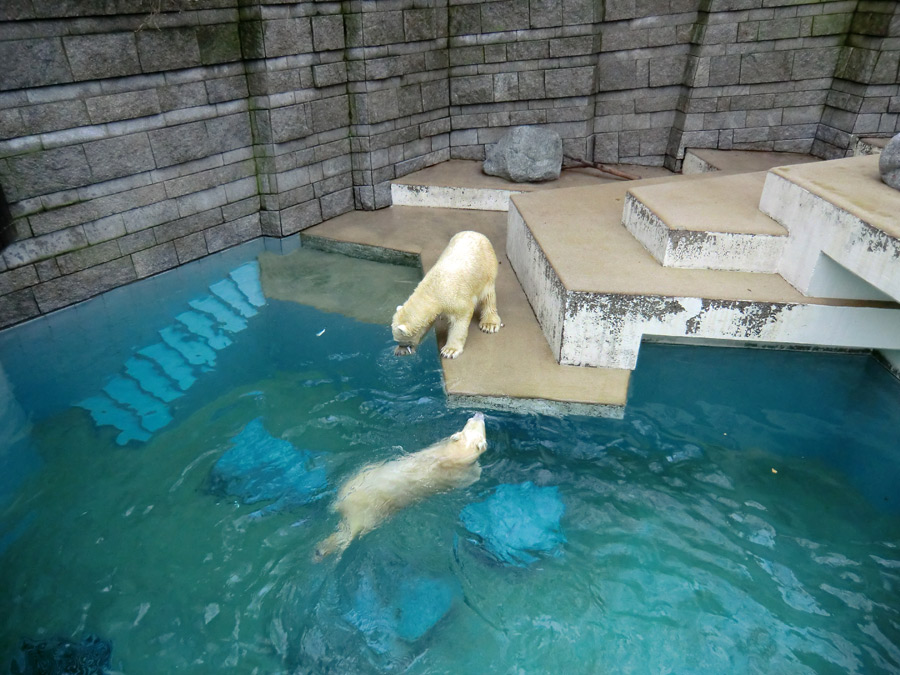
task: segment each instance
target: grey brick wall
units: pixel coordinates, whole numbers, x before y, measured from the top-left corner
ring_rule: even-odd
[[[226,0],[189,0],[58,3],[18,0],[0,7],[0,62],[7,64],[0,86],[0,179],[10,204],[17,239],[0,254],[0,326],[9,325],[92,296],[117,285],[148,276],[262,235],[285,236],[354,207],[341,3],[293,3]]]
[[[897,72],[900,59],[900,10],[897,3],[860,0],[853,15],[843,21],[847,29],[846,40],[839,50],[832,85],[825,97],[816,137],[811,150],[818,156],[830,158],[845,156],[855,137],[896,134],[900,125],[900,77]]]
[[[567,156],[609,163],[679,166],[686,147],[786,150],[843,157],[857,136],[900,132],[900,3],[875,0],[434,0],[162,0],[81,0],[74,2],[11,0],[0,4],[0,181],[9,204],[15,241],[0,253],[0,328],[262,235],[284,237],[352,209],[373,209],[390,205],[390,180],[451,158],[476,159],[512,125],[541,124],[560,132]]]

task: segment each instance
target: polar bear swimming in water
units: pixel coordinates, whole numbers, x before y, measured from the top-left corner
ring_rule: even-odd
[[[462,430],[421,451],[390,461],[366,466],[346,481],[339,490],[331,509],[343,516],[336,531],[316,546],[314,559],[318,561],[333,553],[341,554],[353,540],[373,530],[393,514],[415,502],[437,493],[468,486],[479,479],[482,470],[477,458],[487,449],[484,416],[479,412],[471,417]]]
[[[495,333],[503,326],[497,312],[495,283],[499,264],[493,248],[487,237],[477,232],[463,231],[453,237],[435,264],[427,273],[404,304],[398,306],[392,320],[392,334],[398,344],[395,355],[412,354],[438,316],[444,315],[449,320],[449,330],[445,346],[441,350],[442,357],[453,359],[462,354],[471,320],[477,305],[481,305],[479,328],[486,333]]]

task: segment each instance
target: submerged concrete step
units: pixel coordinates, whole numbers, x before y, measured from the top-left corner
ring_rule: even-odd
[[[247,326],[247,321],[232,310],[229,306],[211,295],[206,297],[190,301],[189,306],[212,317],[225,331],[234,333],[244,330]]]
[[[162,342],[158,342],[138,350],[136,353],[152,361],[172,380],[177,383],[182,391],[186,391],[192,387],[196,380],[191,366],[180,353]]]
[[[75,405],[89,411],[95,424],[99,426],[112,426],[120,432],[116,438],[118,445],[125,445],[132,441],[147,442],[153,435],[143,427],[137,414],[126,408],[119,405],[106,395],[100,395],[87,398]]]
[[[217,330],[218,324],[213,318],[201,312],[190,310],[182,313],[175,316],[175,320],[181,324],[187,331],[205,340],[208,345],[217,351],[226,348],[232,344],[232,340]]]
[[[252,261],[232,270],[227,277],[209,286],[212,294],[191,300],[188,304],[192,308],[176,315],[172,324],[159,329],[160,341],[136,350],[123,364],[122,374],[111,374],[100,395],[87,398],[76,405],[89,411],[97,426],[112,426],[119,430],[116,442],[123,446],[133,441],[146,442],[158,431],[168,425],[173,418],[168,404],[180,397],[197,382],[197,375],[213,370],[216,364],[216,353],[234,343],[226,333],[236,333],[247,328],[247,319],[259,313],[257,309],[267,303],[261,287],[259,263]]]
[[[540,194],[518,195],[512,199],[508,229],[507,254],[557,360],[564,364],[634,369],[641,340],[645,335],[680,339],[727,340],[744,343],[890,349],[900,348],[900,312],[894,304],[805,297],[777,274],[665,268],[619,223],[627,192],[643,185],[626,183],[559,191],[550,198]]]
[[[787,235],[786,229],[757,209],[766,175],[763,171],[739,174],[706,176],[651,185],[636,185],[628,189],[623,212],[623,223],[630,233],[641,242],[662,266],[692,269],[708,269],[771,273],[777,271]]]
[[[137,381],[141,388],[148,393],[165,402],[169,403],[184,395],[183,391],[178,390],[175,385],[150,359],[134,356],[125,361],[124,370],[127,375]]]
[[[135,380],[127,376],[116,375],[111,378],[103,389],[104,393],[119,404],[136,412],[140,419],[141,427],[150,432],[154,432],[164,427],[172,421],[172,417],[165,402],[144,391]]]

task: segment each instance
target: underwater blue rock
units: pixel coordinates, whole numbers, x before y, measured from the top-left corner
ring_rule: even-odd
[[[41,641],[26,639],[20,643],[19,652],[10,665],[10,672],[14,675],[104,675],[109,667],[112,647],[110,642],[90,634],[80,642],[75,642],[62,638]]]
[[[274,649],[283,659],[286,673],[367,673],[404,672],[431,647],[432,641],[440,641],[442,626],[464,595],[458,579],[444,568],[424,568],[420,562],[409,560],[392,548],[376,547],[367,552],[362,547],[352,549],[342,559],[316,568],[317,573],[303,578],[290,579],[277,594],[269,633]]]
[[[402,650],[397,639],[411,643],[421,638],[438,623],[450,609],[461,590],[451,579],[417,575],[411,568],[400,570],[390,578],[390,583],[373,575],[370,570],[363,571],[352,597],[352,609],[343,617],[363,634],[368,645],[379,654],[398,655]]]
[[[505,484],[498,486],[490,497],[484,501],[466,506],[461,512],[460,517],[463,524],[472,534],[477,535],[477,541],[484,550],[499,562],[523,568],[538,560],[536,553],[558,555],[560,546],[567,540],[560,530],[560,520],[565,510],[556,486],[538,487],[529,481],[518,485]]]
[[[278,511],[309,503],[322,496],[327,486],[326,470],[316,464],[321,454],[295,448],[290,442],[274,437],[267,432],[261,418],[256,418],[232,439],[234,446],[223,454],[211,469],[210,478],[210,491],[215,494],[235,497],[245,504],[251,504],[268,501],[273,503],[266,507],[267,512]]]

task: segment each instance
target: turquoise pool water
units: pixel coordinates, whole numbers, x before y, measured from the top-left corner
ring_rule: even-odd
[[[867,673],[900,671],[900,442],[900,384],[869,356],[644,345],[624,419],[527,415],[485,411],[489,445],[479,482],[410,507],[350,547],[341,559],[312,563],[313,545],[335,529],[329,490],[366,463],[422,448],[461,428],[473,410],[447,407],[433,338],[413,358],[395,359],[387,321],[396,298],[405,299],[417,272],[303,253],[277,261],[258,247],[243,247],[211,261],[113,294],[0,335],[0,580],[0,656],[5,670],[24,639],[103,637],[112,644],[110,670],[134,673]],[[272,498],[247,503],[216,488],[210,476],[221,458],[244,442],[300,453],[329,485],[287,505]],[[470,510],[522,485],[537,490],[560,509],[551,545],[503,560],[468,527]],[[333,298],[345,298],[353,319],[327,310]],[[378,301],[353,304],[362,286]]]

